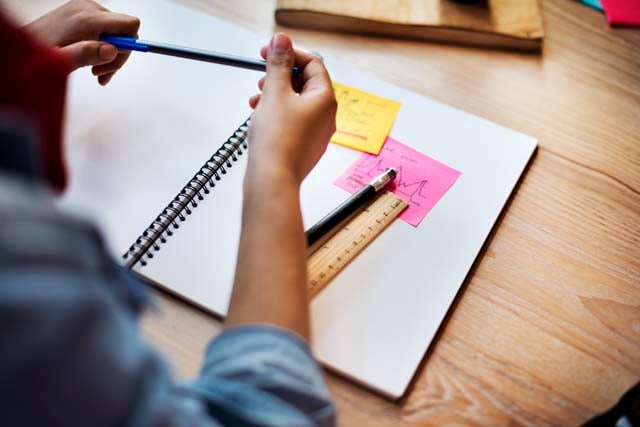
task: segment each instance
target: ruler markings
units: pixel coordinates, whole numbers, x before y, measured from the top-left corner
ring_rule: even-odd
[[[374,202],[361,212],[322,246],[310,255],[308,262],[308,286],[310,297],[314,296],[320,291],[370,243],[394,220],[407,205],[407,202],[390,192],[384,191]]]

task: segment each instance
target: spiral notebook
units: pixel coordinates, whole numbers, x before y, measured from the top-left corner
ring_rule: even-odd
[[[250,118],[248,118],[214,153],[194,175],[131,245],[122,257],[130,269],[139,265],[144,267],[153,256],[168,240],[193,211],[216,186],[216,183],[220,181],[248,147],[247,141]]]
[[[229,303],[241,226],[242,184],[250,142],[246,139],[251,111],[246,100],[257,91],[258,73],[148,54],[134,54],[107,88],[99,87],[86,69],[73,75],[69,85],[66,136],[66,147],[71,183],[60,205],[94,219],[101,229],[113,255],[152,282],[209,311],[224,316]],[[389,84],[328,57],[325,62],[334,80],[403,103],[391,133],[392,137],[463,173],[454,186],[438,203],[417,228],[396,220],[328,285],[311,302],[313,352],[326,367],[394,399],[403,394],[536,145],[534,139]],[[267,38],[167,0],[118,1],[105,3],[111,9],[139,16],[143,23],[140,34],[145,38],[255,57]],[[305,227],[309,227],[349,195],[333,183],[362,153],[332,143],[323,157],[302,185],[301,200]]]

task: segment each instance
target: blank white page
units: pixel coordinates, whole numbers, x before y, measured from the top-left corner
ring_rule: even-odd
[[[205,162],[252,112],[247,99],[257,92],[257,82],[262,73],[152,54],[133,53],[128,62],[107,87],[100,87],[86,69],[75,73],[70,81],[66,148],[70,167],[70,185],[62,204],[89,214],[102,226],[115,255],[120,257]],[[225,314],[230,293],[239,233],[243,178],[246,161],[246,152],[227,172],[208,196],[145,267],[136,269],[156,282],[220,314]],[[170,2],[139,1],[107,3],[107,7],[142,17],[141,35],[149,39],[230,52],[255,57],[266,40]]]
[[[462,175],[417,228],[397,220],[312,301],[313,350],[318,358],[331,368],[392,398],[401,397],[473,262],[535,148],[535,139],[401,89],[329,58],[326,62],[332,79],[403,103],[391,133],[396,139],[460,171]],[[79,209],[95,218],[105,231],[115,254],[120,256],[222,142],[250,115],[246,99],[255,92],[259,73],[136,52],[108,88],[99,88],[85,70],[71,79],[66,148],[70,160],[71,184],[62,205]],[[243,157],[140,273],[212,312],[224,315],[228,307],[239,238],[243,174],[246,164]],[[111,1],[107,7],[142,18],[141,38],[257,57],[265,38],[172,2],[163,0]],[[332,183],[361,153],[331,143],[322,160],[302,185],[302,204],[305,226],[309,226],[349,196]]]

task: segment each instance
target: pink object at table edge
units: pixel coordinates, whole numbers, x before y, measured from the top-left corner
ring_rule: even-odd
[[[333,184],[353,194],[389,167],[394,167],[398,172],[396,179],[389,185],[388,189],[408,202],[409,206],[398,217],[416,228],[447,192],[460,176],[460,172],[405,145],[391,137],[388,137],[379,154],[375,155],[364,152]]]
[[[640,0],[601,0],[608,22],[612,25],[640,26]]]

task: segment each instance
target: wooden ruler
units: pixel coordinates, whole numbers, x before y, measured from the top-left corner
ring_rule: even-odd
[[[321,290],[395,219],[407,206],[407,202],[390,192],[384,191],[365,209],[356,216],[345,226],[333,236],[322,246],[309,256],[308,263],[308,286],[310,297],[314,296]]]

